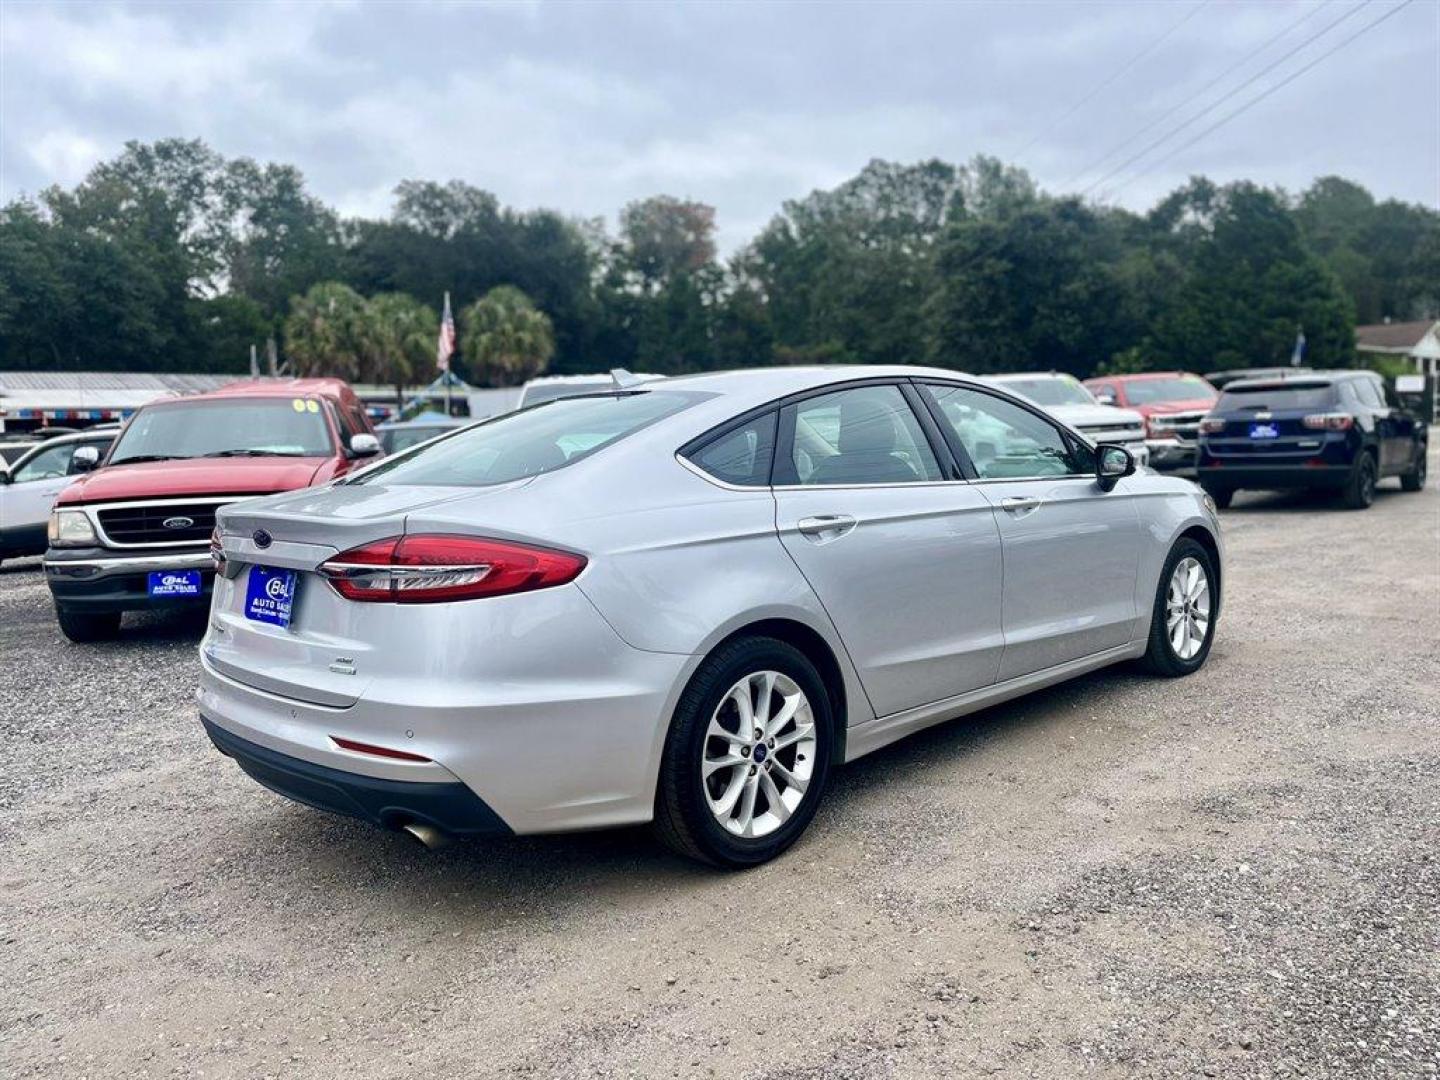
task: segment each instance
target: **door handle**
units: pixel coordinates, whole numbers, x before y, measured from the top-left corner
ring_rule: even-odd
[[[805,536],[820,538],[843,535],[855,527],[856,520],[852,515],[822,515],[800,519],[797,523],[797,530]]]
[[[1014,513],[1036,509],[1041,505],[1042,501],[1039,497],[1008,497],[1000,499],[1000,505],[1003,510]]]

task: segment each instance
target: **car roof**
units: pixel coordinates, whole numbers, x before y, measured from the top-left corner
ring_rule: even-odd
[[[266,379],[240,380],[204,393],[168,399],[156,403],[185,402],[242,396],[249,397],[281,398],[303,396],[323,397],[337,400],[354,398],[354,392],[344,380],[337,378],[314,378]]]

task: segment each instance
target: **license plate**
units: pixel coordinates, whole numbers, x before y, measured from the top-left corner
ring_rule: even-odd
[[[251,567],[248,577],[245,607],[245,615],[249,620],[285,627],[290,625],[298,575],[295,570],[273,569],[257,565]]]
[[[1272,423],[1252,423],[1250,426],[1250,438],[1255,439],[1271,439],[1279,437],[1279,433],[1278,424]]]
[[[155,571],[147,574],[147,592],[150,597],[160,598],[173,597],[194,597],[202,595],[202,583],[201,572],[197,570]]]

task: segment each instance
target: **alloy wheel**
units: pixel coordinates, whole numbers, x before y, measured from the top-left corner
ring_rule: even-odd
[[[1187,661],[1193,659],[1203,647],[1210,628],[1211,598],[1208,576],[1204,567],[1195,557],[1187,556],[1179,561],[1175,567],[1168,586],[1166,602],[1166,631],[1172,651],[1179,659]]]
[[[709,809],[718,823],[734,836],[757,839],[776,831],[792,816],[807,794],[816,761],[816,723],[807,695],[793,679],[778,671],[766,670],[745,675],[728,690],[713,713],[706,732],[701,764],[701,781]]]

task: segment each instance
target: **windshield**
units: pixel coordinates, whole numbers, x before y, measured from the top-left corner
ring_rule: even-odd
[[[331,438],[320,402],[314,398],[296,398],[216,400],[157,404],[140,410],[119,438],[107,463],[112,465],[126,462],[214,456],[328,456],[333,452]]]
[[[1060,376],[1027,378],[1008,378],[996,380],[1003,388],[1022,395],[1035,403],[1045,406],[1072,405],[1095,405],[1095,401],[1087,389],[1076,380]]]
[[[1213,401],[1217,397],[1214,389],[1196,375],[1149,379],[1136,379],[1127,381],[1124,385],[1128,404],[1148,404],[1172,401],[1202,400]]]
[[[1334,403],[1334,391],[1330,383],[1308,383],[1245,387],[1226,390],[1221,396],[1215,411],[1240,411],[1326,408]]]
[[[701,399],[703,394],[675,392],[636,392],[585,397],[569,397],[496,418],[387,460],[347,482],[356,484],[373,483],[409,485],[482,486],[500,484],[553,471],[614,443],[628,435]]]

